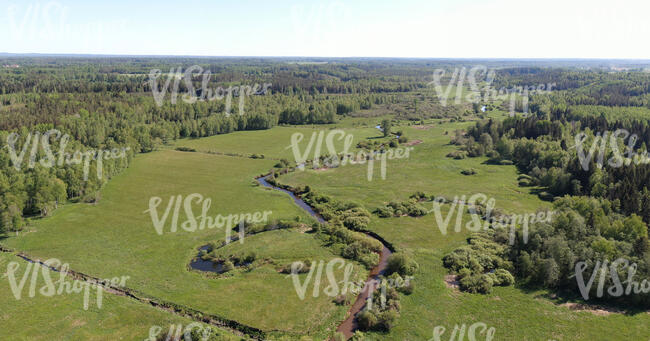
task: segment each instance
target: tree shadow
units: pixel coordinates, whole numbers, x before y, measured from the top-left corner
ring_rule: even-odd
[[[534,294],[533,299],[544,299],[549,301],[558,306],[566,304],[576,304],[575,308],[566,307],[572,311],[578,311],[601,310],[614,314],[622,314],[628,316],[633,316],[640,313],[647,313],[649,309],[638,304],[634,305],[628,302],[622,300],[616,301],[607,300],[600,298],[590,298],[586,300],[575,291],[565,290],[560,290],[554,292],[550,291]],[[541,290],[550,290],[536,285],[520,284],[514,287],[526,294],[533,294]]]

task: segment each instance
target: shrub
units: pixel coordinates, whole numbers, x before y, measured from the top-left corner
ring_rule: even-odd
[[[527,187],[532,186],[532,185],[531,181],[526,179],[523,179],[518,182],[519,187],[520,186],[523,187]]]
[[[359,242],[355,241],[344,249],[342,253],[342,256],[349,259],[360,259],[363,254],[367,252],[365,248],[363,248]]]
[[[461,279],[472,275],[471,270],[467,268],[463,268],[458,271],[458,279]]]
[[[445,156],[450,157],[458,160],[459,159],[465,159],[467,155],[468,154],[464,151],[457,150],[449,153]]]
[[[375,328],[381,330],[385,331],[389,331],[393,327],[395,322],[399,316],[399,313],[393,309],[389,309],[378,314],[377,323]]]
[[[228,260],[226,260],[223,264],[222,268],[223,272],[228,272],[234,269],[235,267],[232,261]]]
[[[405,282],[403,286],[398,287],[398,291],[406,295],[410,295],[415,289],[415,285],[413,281],[409,280]]]
[[[366,339],[366,337],[364,333],[360,331],[356,331],[349,340],[350,341],[365,341]]]
[[[371,220],[367,217],[361,216],[357,216],[355,217],[349,217],[344,220],[344,226],[350,229],[356,230],[365,229]]]
[[[465,277],[460,280],[460,289],[472,293],[481,293],[485,294],[490,293],[493,285],[493,280],[489,276],[485,274],[479,275],[473,275]]]
[[[424,192],[420,191],[417,191],[408,198],[414,198],[418,200],[422,199],[427,198],[427,196]]]
[[[196,152],[196,149],[188,147],[177,147],[176,149],[177,151],[190,152]]]
[[[477,174],[477,171],[475,169],[471,168],[469,169],[465,169],[461,171],[461,174],[466,175],[473,175]]]
[[[368,268],[371,268],[375,266],[379,263],[379,255],[375,253],[366,253],[361,256],[358,260]]]
[[[410,216],[417,217],[423,216],[427,214],[428,214],[428,212],[425,208],[418,204],[414,204],[409,207],[408,213]]]
[[[366,310],[358,314],[356,318],[359,328],[363,331],[367,331],[373,329],[377,324],[378,320],[376,316],[371,312]]]
[[[379,217],[384,218],[392,217],[394,214],[394,212],[392,208],[385,206],[384,207],[380,207],[375,210],[374,213],[378,215]]]
[[[494,274],[496,278],[495,285],[504,286],[509,286],[514,284],[515,280],[513,275],[508,271],[504,269],[497,269],[494,273]]]
[[[402,276],[414,275],[418,268],[418,264],[407,255],[403,253],[394,253],[388,258],[387,273],[389,275],[396,272]]]

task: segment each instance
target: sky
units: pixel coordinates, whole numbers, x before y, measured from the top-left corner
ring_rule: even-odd
[[[533,1],[511,0],[371,0],[348,1],[246,0],[159,0],[155,1],[117,0],[106,1],[74,0],[36,1],[28,0],[12,1],[0,0],[0,52],[31,53],[227,56],[390,57],[441,58],[581,58],[650,59],[650,0],[555,0]]]

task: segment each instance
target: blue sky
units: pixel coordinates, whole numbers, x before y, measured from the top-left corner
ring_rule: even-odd
[[[235,0],[135,1],[115,0],[102,2],[73,0],[39,1],[26,0],[12,1],[0,0],[0,52],[23,53],[70,53],[227,56],[417,57],[426,58],[623,58],[650,59],[650,25],[648,18],[650,3],[646,0],[553,0],[539,1],[503,0],[452,0],[340,1],[318,0],[313,1],[279,0],[271,1]]]

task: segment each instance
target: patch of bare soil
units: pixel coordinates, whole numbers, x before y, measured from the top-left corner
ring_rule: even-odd
[[[412,127],[416,129],[423,130],[428,130],[433,128],[435,126],[433,125],[413,125]]]
[[[459,290],[459,285],[458,276],[456,275],[447,275],[444,277],[444,281],[447,287],[450,288],[454,289]]]
[[[302,224],[297,230],[301,233],[305,233],[311,231],[313,229],[312,227],[305,224]]]
[[[578,303],[565,303],[560,305],[561,306],[566,307],[573,311],[582,312],[589,312],[595,315],[602,316],[607,316],[613,313],[624,313],[624,311],[613,308],[609,308],[598,306],[587,305]]]
[[[417,145],[423,142],[422,140],[412,140],[414,141],[410,141],[406,143],[403,144],[406,146],[412,146]]]
[[[72,322],[71,326],[74,327],[82,326],[86,324],[86,322],[84,321],[76,320]]]

